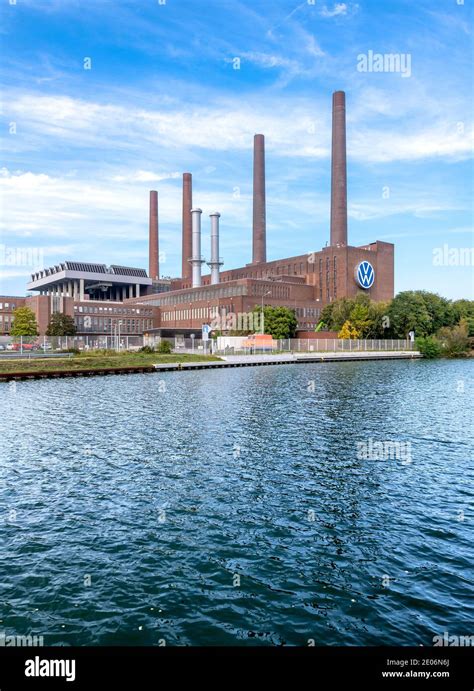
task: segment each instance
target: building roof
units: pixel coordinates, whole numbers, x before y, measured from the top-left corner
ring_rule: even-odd
[[[147,278],[147,273],[145,269],[140,268],[115,265],[111,265],[109,268],[104,264],[93,263],[89,262],[66,261],[57,265],[36,271],[30,276],[33,281],[67,271],[101,274],[109,274],[125,276],[129,276]]]
[[[139,284],[148,286],[152,284],[152,280],[148,276],[146,270],[141,268],[112,265],[108,268],[106,264],[86,262],[72,261],[65,261],[53,266],[42,269],[31,274],[31,280],[27,285],[28,290],[38,290],[50,285],[61,283],[65,281],[83,279],[85,283],[107,282],[108,284],[129,285]]]
[[[115,265],[111,265],[110,269],[111,273],[120,275],[125,276],[130,276],[147,278],[147,273],[145,269],[119,266]]]

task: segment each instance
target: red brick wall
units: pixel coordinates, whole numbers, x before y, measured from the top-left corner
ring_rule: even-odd
[[[38,325],[39,335],[45,335],[49,323],[50,315],[50,299],[48,296],[36,295],[37,296],[27,297],[25,301],[27,306],[34,311]]]
[[[256,265],[252,265],[221,272],[221,281],[224,282],[246,278],[279,280],[304,280],[306,284],[315,286],[314,298],[319,298],[323,306],[329,302],[344,296],[352,297],[362,290],[356,283],[354,279],[355,266],[365,259],[370,261],[374,267],[376,276],[374,286],[367,292],[374,301],[386,301],[394,297],[394,244],[379,242],[361,247],[326,247],[322,251]],[[191,282],[175,280],[171,283],[174,290],[191,287]],[[203,286],[210,285],[210,274],[202,277]],[[336,258],[336,279],[334,282],[334,258]]]

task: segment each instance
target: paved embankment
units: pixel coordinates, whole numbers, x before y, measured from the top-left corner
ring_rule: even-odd
[[[176,362],[163,363],[151,365],[74,369],[4,372],[0,372],[0,382],[10,381],[68,377],[104,376],[109,375],[140,373],[151,373],[159,371],[176,371],[202,369],[213,369],[235,367],[293,364],[365,360],[412,359],[422,357],[418,351],[368,351],[366,352],[351,352],[343,353],[339,352],[309,353],[300,353],[273,355],[255,355],[227,356],[218,361]]]
[[[292,353],[277,355],[253,355],[227,356],[223,357],[221,362],[198,362],[174,364],[170,363],[155,365],[158,371],[190,370],[195,369],[211,369],[231,367],[262,366],[271,365],[294,364],[345,361],[401,359],[413,359],[422,357],[418,351],[368,351],[366,352],[327,352],[302,354],[298,353]]]

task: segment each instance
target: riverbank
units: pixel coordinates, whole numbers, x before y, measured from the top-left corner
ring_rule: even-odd
[[[348,361],[411,359],[420,358],[420,353],[416,351],[368,351],[348,353],[334,352],[317,353],[291,353],[275,355],[252,355],[219,357],[199,355],[160,355],[153,353],[134,353],[101,355],[79,355],[65,361],[39,360],[16,362],[0,362],[0,381],[6,381],[66,377],[74,377],[117,374],[150,373],[161,371],[181,371],[186,370],[275,365]]]
[[[372,352],[367,351],[350,353],[333,352],[304,354],[294,353],[275,355],[258,355],[228,356],[217,362],[194,362],[177,364],[171,363],[156,364],[155,369],[159,371],[176,371],[202,369],[219,369],[235,367],[264,366],[329,362],[383,360],[397,360],[418,359],[422,357],[420,353],[416,351],[401,352],[397,351],[389,352],[384,351]]]
[[[0,382],[15,379],[44,378],[62,376],[82,376],[115,373],[155,372],[155,364],[169,364],[178,365],[182,363],[203,362],[212,362],[219,359],[213,356],[177,354],[162,355],[155,353],[142,353],[138,352],[124,353],[112,352],[108,354],[79,354],[67,359],[45,358],[37,358],[30,360],[24,360],[0,361]]]

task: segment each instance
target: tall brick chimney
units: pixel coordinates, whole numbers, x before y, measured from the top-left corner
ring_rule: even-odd
[[[192,217],[191,213],[192,205],[192,174],[188,173],[183,173],[183,191],[182,214],[182,276],[183,280],[192,280],[192,267],[190,260],[192,257]]]
[[[337,91],[333,93],[332,116],[332,156],[331,179],[331,209],[330,232],[330,246],[347,246],[347,183],[346,160],[346,118],[345,95],[344,91]]]
[[[253,263],[259,263],[266,262],[266,214],[265,181],[265,142],[264,135],[260,134],[255,134],[254,139],[253,189]]]
[[[149,222],[149,277],[154,280],[159,278],[159,270],[158,227],[158,191],[150,191]]]

